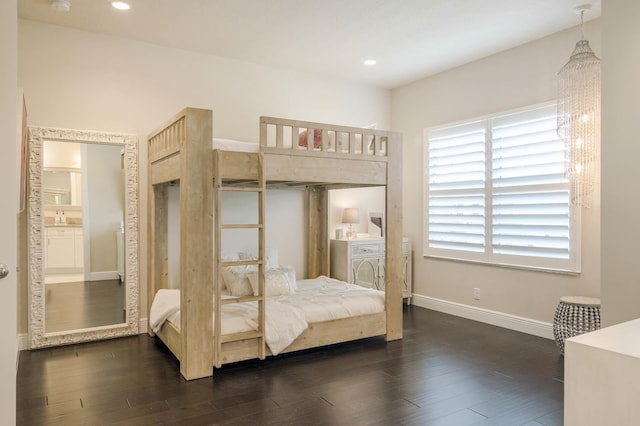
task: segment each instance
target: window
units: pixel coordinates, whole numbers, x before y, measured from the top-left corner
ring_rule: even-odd
[[[529,108],[462,123],[430,129],[425,132],[425,222],[424,255],[516,267],[572,272],[580,272],[579,243],[579,210],[570,204],[570,184],[564,173],[565,157],[564,143],[556,134],[556,108],[554,103]]]

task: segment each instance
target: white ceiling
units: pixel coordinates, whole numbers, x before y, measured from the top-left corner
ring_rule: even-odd
[[[54,11],[47,0],[18,0],[18,13],[20,18],[28,19],[172,47],[207,53],[270,66],[308,72],[385,88],[393,88],[513,47],[579,24],[580,18],[573,8],[586,0],[130,0],[131,10],[124,12],[113,9],[108,0],[71,0],[71,11],[67,13]],[[584,16],[586,21],[601,15],[601,0],[594,0],[592,10]],[[374,57],[379,63],[372,67],[364,67],[362,61]]]

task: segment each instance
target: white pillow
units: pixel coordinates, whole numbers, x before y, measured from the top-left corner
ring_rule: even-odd
[[[268,248],[265,250],[266,264],[267,269],[275,268],[279,268],[278,250],[275,248]],[[237,253],[239,260],[257,260],[258,257],[256,253],[250,250],[242,250]]]
[[[227,249],[222,249],[221,252],[221,259],[223,262],[232,261],[236,261],[240,260],[240,258],[237,252],[238,251]],[[222,282],[223,286],[222,289],[229,289],[229,288],[226,283],[226,279],[223,271],[223,278]]]
[[[296,288],[296,281],[294,268],[290,266],[285,266],[266,270],[265,281],[266,296],[269,297],[275,296],[288,295],[294,292]],[[253,291],[253,294],[257,296],[258,292],[258,280],[257,271],[248,272],[248,278]]]
[[[293,266],[282,266],[277,268],[277,269],[281,271],[285,274],[289,284],[292,293],[296,291],[297,289],[297,283],[296,279],[295,270]]]
[[[247,276],[248,270],[247,266],[230,266],[222,268],[222,275],[227,289],[228,289],[232,296],[236,297],[251,296],[253,292],[251,284]]]
[[[266,296],[269,297],[285,295],[289,295],[292,291],[287,278],[286,274],[282,271],[278,269],[271,269],[266,271],[266,283],[265,281]]]
[[[239,250],[237,253],[240,261],[241,260],[253,260],[257,259],[257,256],[252,250],[246,249],[242,250]]]
[[[266,260],[267,264],[266,267],[269,268],[278,268],[279,266],[278,248],[266,248]]]
[[[227,249],[223,249],[222,251],[221,249],[221,259],[224,261],[236,261],[240,260],[239,253],[234,250]]]

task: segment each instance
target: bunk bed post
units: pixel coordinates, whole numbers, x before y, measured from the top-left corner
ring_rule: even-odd
[[[386,199],[386,243],[385,284],[386,324],[387,328],[386,341],[401,339],[403,335],[402,306],[402,240],[403,236],[402,207],[402,135],[397,133],[392,133],[388,135],[387,146],[388,157],[387,174]]]
[[[148,247],[150,251],[148,270],[149,275],[148,306],[150,312],[153,299],[158,290],[164,288],[168,288],[168,201],[167,188],[166,184],[162,184],[155,186],[149,181],[149,208],[150,220],[148,221],[149,241],[156,242]],[[153,331],[149,327],[148,334],[153,335]]]
[[[327,187],[312,187],[308,192],[308,207],[309,211],[308,226],[308,256],[307,277],[314,278],[321,275],[330,276],[330,271],[329,262],[330,258],[329,251],[328,218],[329,213],[328,192]]]
[[[208,110],[188,108],[185,110],[186,130],[185,142],[181,149],[180,162],[180,265],[181,348],[180,372],[188,380],[212,376],[213,372],[213,328],[212,324],[213,306],[213,203],[212,184],[213,184],[211,143],[212,139],[212,112]]]

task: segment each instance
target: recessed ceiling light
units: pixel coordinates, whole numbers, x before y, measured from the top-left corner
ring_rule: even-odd
[[[130,5],[127,3],[123,1],[111,1],[111,5],[115,8],[119,10],[128,10],[130,9]]]
[[[378,62],[374,59],[368,59],[363,62],[365,66],[372,66],[376,64]]]
[[[51,7],[56,11],[61,12],[69,12],[71,7],[71,2],[68,0],[50,0]]]

